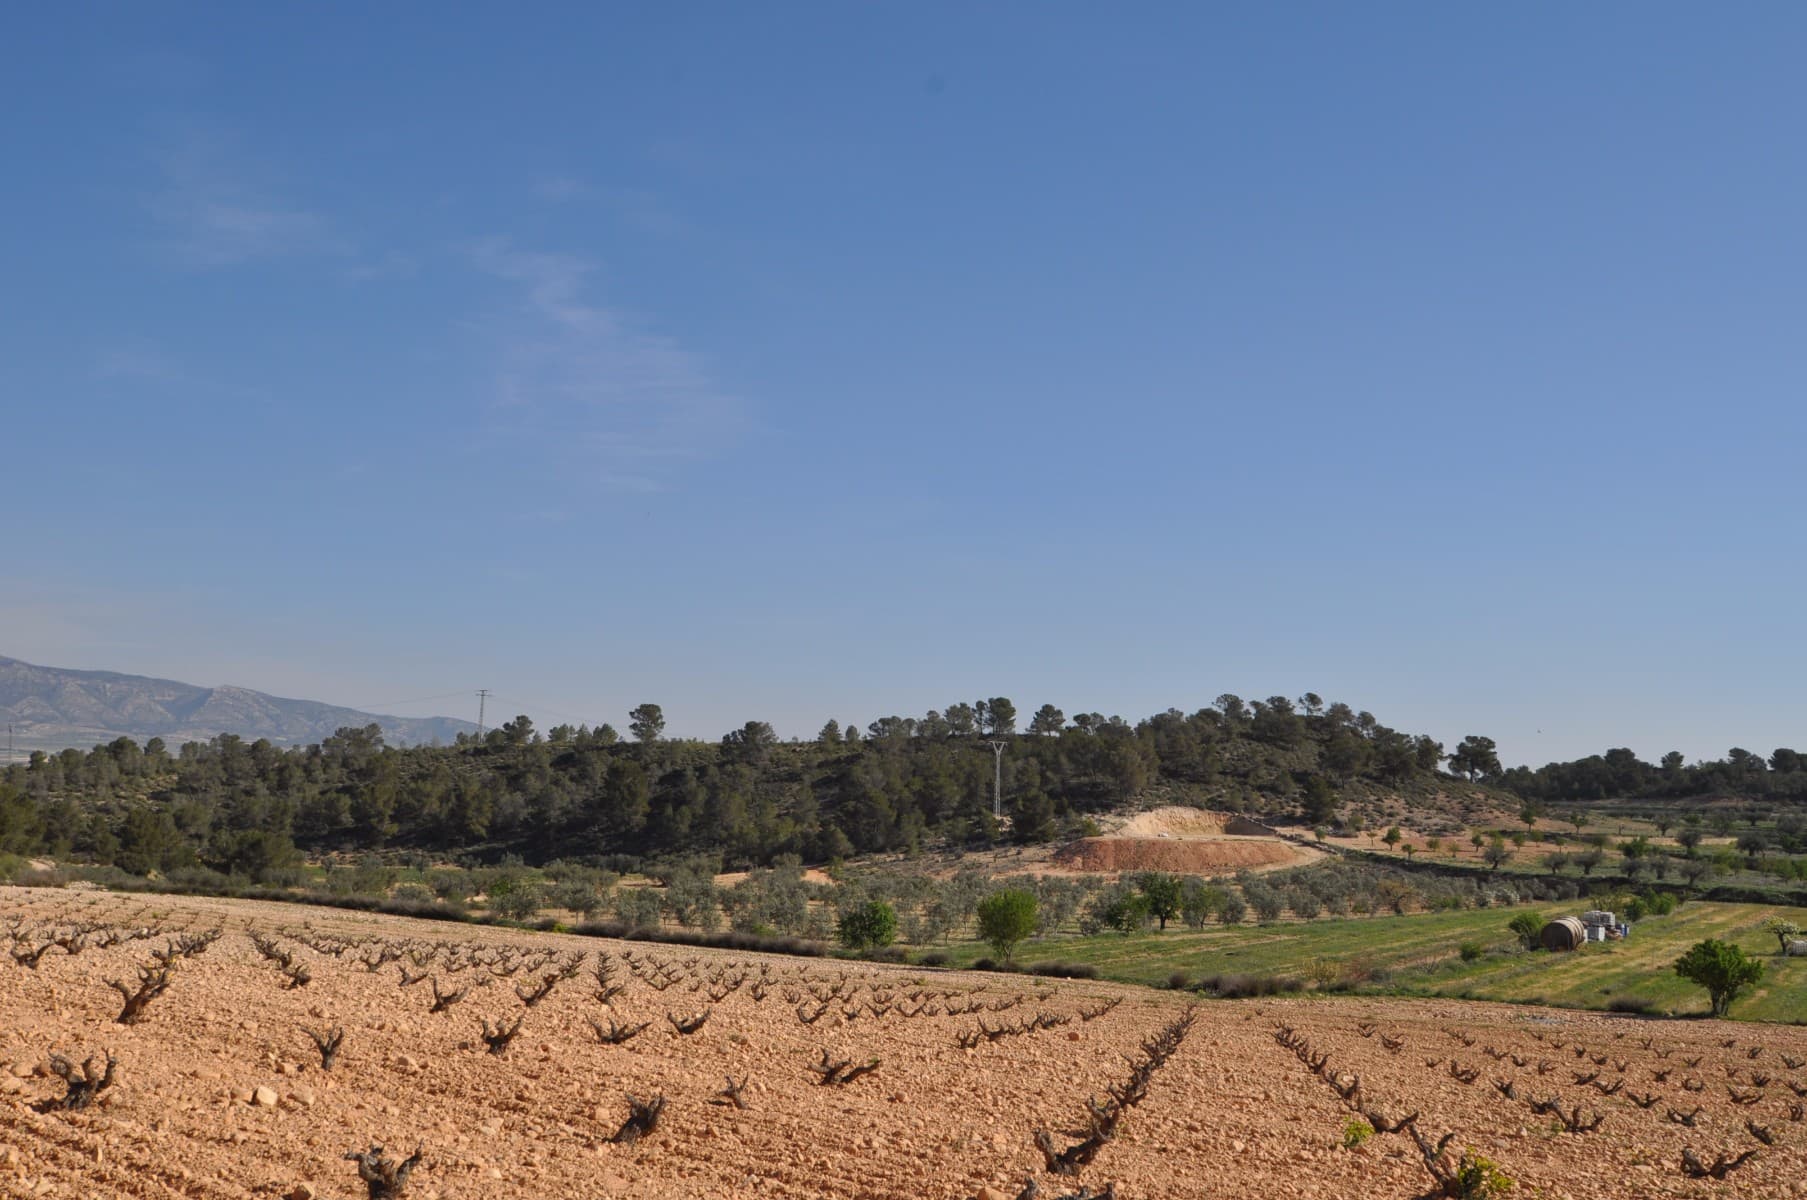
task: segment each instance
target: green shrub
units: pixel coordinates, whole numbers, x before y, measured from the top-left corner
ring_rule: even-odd
[[[1303,980],[1295,977],[1233,973],[1221,973],[1201,977],[1196,986],[1197,990],[1223,999],[1240,999],[1300,992],[1304,986]]]
[[[615,910],[617,918],[631,929],[644,929],[655,930],[659,928],[663,905],[658,893],[654,888],[636,886],[619,888],[615,894]]]
[[[581,876],[573,876],[562,880],[553,888],[551,899],[556,906],[568,909],[582,919],[587,919],[595,915],[603,906],[603,899],[593,879]]]
[[[1513,917],[1507,927],[1518,939],[1521,945],[1527,949],[1536,949],[1540,944],[1541,931],[1545,923],[1541,916],[1533,912],[1521,912]]]
[[[443,869],[432,872],[428,879],[429,885],[437,896],[449,902],[462,902],[468,900],[474,892],[473,882],[468,872],[454,869]]]
[[[837,939],[848,949],[859,951],[887,946],[895,939],[897,928],[896,913],[890,904],[881,900],[873,900],[853,906],[840,914],[836,929]]]
[[[1029,974],[1039,976],[1075,979],[1098,979],[1098,969],[1094,964],[1054,961],[1037,962],[1027,968]]]
[[[1742,949],[1734,944],[1714,939],[1706,939],[1694,945],[1673,964],[1676,975],[1708,989],[1712,1016],[1725,1017],[1730,1005],[1746,987],[1756,984],[1764,974],[1764,963],[1746,955]]]
[[[1459,948],[1459,954],[1462,961],[1471,963],[1480,959],[1485,952],[1485,947],[1482,943],[1474,941],[1462,942]]]
[[[1503,1196],[1512,1189],[1514,1183],[1494,1162],[1469,1150],[1463,1156],[1454,1175],[1454,1200],[1490,1200]]]
[[[543,903],[543,894],[539,883],[526,879],[514,879],[499,882],[489,896],[488,908],[497,915],[507,920],[525,922],[533,919],[538,913]]]
[[[1342,1144],[1345,1149],[1354,1149],[1358,1147],[1374,1135],[1374,1128],[1364,1120],[1351,1120],[1345,1127],[1342,1140]]]
[[[977,909],[978,931],[981,939],[991,946],[1006,962],[1013,957],[1016,946],[1036,930],[1038,902],[1034,894],[1024,889],[1005,889],[991,893],[978,903]]]

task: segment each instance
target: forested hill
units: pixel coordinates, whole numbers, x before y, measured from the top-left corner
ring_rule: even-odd
[[[821,862],[854,853],[999,840],[1044,841],[1076,832],[1085,816],[1149,795],[1269,815],[1330,820],[1342,804],[1382,793],[1436,793],[1441,745],[1387,728],[1370,715],[1308,696],[1299,704],[1277,697],[1251,704],[1228,695],[1190,715],[1174,709],[1134,724],[1088,712],[1070,720],[1046,705],[1019,732],[1014,707],[1002,697],[913,718],[883,717],[862,732],[830,724],[812,742],[779,742],[768,724],[754,720],[713,743],[665,739],[658,706],[644,704],[630,713],[631,742],[611,729],[560,726],[540,735],[525,716],[447,747],[390,748],[375,726],[343,730],[315,745],[291,750],[227,735],[171,753],[160,743],[120,739],[89,751],[37,756],[0,774],[0,850],[116,862],[129,870],[170,869],[196,862],[249,876],[308,852],[412,849],[493,859],[512,852],[532,862],[582,856],[647,859],[699,852],[719,853],[729,865],[762,863],[781,853]],[[993,741],[1002,742],[1006,828],[993,824]]]
[[[1615,799],[1662,801],[1728,798],[1752,802],[1807,803],[1807,756],[1790,748],[1777,748],[1767,756],[1734,746],[1723,759],[1688,763],[1679,751],[1668,752],[1655,764],[1640,759],[1630,748],[1618,748],[1569,762],[1557,762],[1535,769],[1519,767],[1491,774],[1488,780],[1532,801],[1587,802]]]
[[[176,681],[108,672],[44,667],[0,656],[0,720],[11,726],[19,748],[56,751],[68,746],[92,745],[123,736],[143,741],[156,736],[167,742],[204,741],[226,731],[248,739],[265,738],[277,745],[303,745],[324,739],[341,727],[378,723],[391,744],[450,743],[459,733],[475,732],[474,724],[450,718],[398,718],[312,701],[278,697],[240,687],[203,687]]]

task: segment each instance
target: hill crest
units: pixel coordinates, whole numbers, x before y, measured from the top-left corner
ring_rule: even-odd
[[[459,733],[475,733],[475,723],[446,717],[407,718],[371,713],[316,701],[280,697],[233,685],[206,687],[171,680],[105,671],[45,667],[0,655],[0,720],[12,726],[16,751],[85,748],[124,736],[140,742],[157,736],[172,744],[207,740],[221,733],[288,746],[312,744],[347,726],[379,725],[390,745],[451,743]]]

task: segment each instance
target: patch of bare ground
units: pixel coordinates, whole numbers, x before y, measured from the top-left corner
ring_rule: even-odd
[[[1486,1156],[1518,1182],[1515,1196],[1793,1196],[1803,1192],[1807,1030],[1705,1022],[1672,1023],[1474,1003],[1329,999],[1206,1003],[1181,1039],[1172,1034],[1184,997],[1108,985],[773,957],[533,934],[273,904],[0,889],[0,920],[26,933],[94,926],[78,952],[50,949],[33,969],[0,958],[0,1195],[208,1200],[363,1196],[373,1174],[420,1155],[400,1193],[425,1200],[729,1197],[847,1197],[892,1200],[1016,1197],[1033,1178],[1043,1199],[1114,1187],[1120,1198],[1421,1196],[1433,1186],[1424,1147]],[[157,949],[176,960],[168,987],[128,1025],[109,979],[132,979]],[[58,1105],[81,1064],[117,1060],[113,1081],[80,1106]],[[1345,1127],[1367,1112],[1403,1126],[1344,1150]],[[294,987],[248,933],[309,967],[309,983]],[[403,986],[424,971],[463,1001],[436,1014],[428,985]],[[223,930],[203,952],[167,954],[179,937]],[[1049,1169],[1103,1129],[1072,1175]],[[328,1071],[315,1034],[344,1033]],[[519,1025],[501,1052],[491,1053],[483,1032]],[[614,1045],[597,1032],[646,1025]]]

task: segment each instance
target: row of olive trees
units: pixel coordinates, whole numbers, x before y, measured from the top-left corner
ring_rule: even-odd
[[[635,927],[674,926],[711,932],[727,927],[739,932],[827,939],[838,934],[850,913],[889,912],[889,934],[880,945],[897,938],[917,947],[985,937],[983,903],[1006,884],[977,869],[965,869],[944,880],[919,872],[875,871],[847,874],[836,880],[810,879],[795,859],[752,871],[730,886],[715,883],[716,861],[707,857],[663,866],[654,872],[655,886],[622,881],[614,873],[560,862],[536,873],[520,869],[434,872],[427,885],[405,884],[394,892],[398,897],[478,902],[507,919],[529,921],[549,909],[565,909],[581,919],[604,917]],[[1369,864],[1329,863],[1218,880],[1147,871],[1114,881],[1081,877],[1025,877],[1008,879],[1008,887],[1034,899],[1032,936],[1047,937],[1067,933],[1133,932],[1180,923],[1189,928],[1298,919],[1495,907],[1537,899],[1572,898],[1579,890],[1574,880],[1517,877],[1482,880],[1418,875]]]

